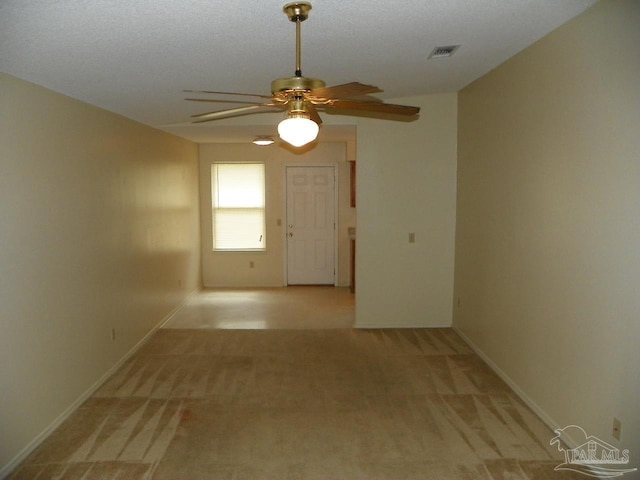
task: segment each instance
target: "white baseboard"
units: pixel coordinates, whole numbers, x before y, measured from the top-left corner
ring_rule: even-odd
[[[187,295],[184,300],[169,313],[165,316],[163,320],[158,323],[150,333],[145,336],[141,342],[145,342],[153,333],[159,329],[163,328],[175,315],[184,305],[186,305],[193,296],[203,291],[203,287],[199,287]],[[139,348],[139,346],[136,346],[135,349]],[[140,347],[141,345],[140,341],[139,343]],[[132,352],[135,353],[135,351]]]
[[[192,292],[176,307],[167,315],[153,328],[131,349],[99,379],[68,407],[48,426],[25,447],[7,464],[0,469],[0,480],[4,479],[17,467],[55,430],[79,407],[90,397],[127,361],[145,344],[156,331],[164,326],[176,313],[182,306],[186,304],[193,295],[200,291],[200,288]]]
[[[281,284],[266,284],[256,285],[252,284],[242,285],[217,284],[211,285],[204,285],[204,290],[211,289],[229,290],[238,289],[259,289],[282,288],[287,286],[280,283]]]
[[[353,328],[360,329],[421,329],[446,328],[451,328],[451,324],[438,324],[434,325],[414,324],[378,324],[356,323]]]
[[[484,362],[488,364],[491,369],[510,387],[527,406],[533,410],[536,414],[553,431],[560,426],[538,405],[488,356],[457,327],[453,326],[453,330],[462,338],[477,355],[481,357]]]
[[[489,357],[457,327],[453,326],[452,328],[485,363],[513,390],[516,394],[543,422],[553,433],[557,428],[562,428],[566,426],[558,423],[522,390],[519,385],[515,382]],[[562,436],[565,443],[570,449],[574,449],[580,446],[580,443],[566,433]],[[596,478],[604,478],[594,472],[590,475]]]
[[[245,289],[260,289],[281,288],[301,286],[314,286],[312,285],[296,285],[274,284],[264,284],[256,285],[252,284],[242,285],[216,284],[214,285],[205,285],[203,289],[218,289],[222,290]],[[321,287],[328,286],[333,286],[339,288],[347,288],[351,285],[347,283],[348,284],[326,285],[317,285]]]

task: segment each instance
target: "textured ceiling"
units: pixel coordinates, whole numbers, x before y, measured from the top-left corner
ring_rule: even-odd
[[[283,0],[32,0],[1,0],[0,5],[0,70],[18,77],[153,126],[186,123],[190,115],[218,108],[184,101],[183,89],[208,89],[268,94],[271,80],[295,74],[295,27],[282,12]],[[382,99],[459,90],[592,5],[596,0],[315,0],[308,20],[302,24],[302,67],[304,76],[320,78],[329,86],[354,81],[375,85],[383,89]],[[426,60],[434,46],[462,44],[452,58]]]

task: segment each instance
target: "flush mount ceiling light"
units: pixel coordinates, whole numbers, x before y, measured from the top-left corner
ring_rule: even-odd
[[[287,117],[278,127],[280,137],[292,145],[302,146],[315,139],[322,121],[319,112],[325,112],[333,114],[350,115],[360,112],[368,117],[377,117],[387,120],[416,120],[421,108],[403,105],[388,104],[368,95],[383,92],[378,87],[355,82],[327,87],[323,80],[302,76],[301,59],[301,23],[307,20],[312,7],[309,2],[299,1],[286,4],[282,10],[290,21],[296,24],[296,69],[293,77],[281,78],[271,81],[271,95],[205,90],[184,90],[191,93],[222,96],[224,98],[187,98],[186,100],[196,102],[229,103],[244,104],[244,106],[192,115],[194,123],[208,122],[214,120],[262,112],[277,111],[287,111]],[[254,98],[230,100],[229,96]],[[245,8],[239,1],[240,8]]]
[[[271,145],[274,143],[274,139],[270,136],[258,136],[251,142],[254,144],[260,146],[266,146]]]

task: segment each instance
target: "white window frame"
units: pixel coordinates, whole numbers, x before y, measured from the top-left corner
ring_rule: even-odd
[[[211,191],[212,251],[220,252],[229,251],[266,251],[266,170],[264,162],[213,162],[211,166]],[[234,198],[234,190],[250,187],[239,185],[238,189],[220,187],[219,183],[221,170],[226,166],[231,167],[226,175],[233,174],[232,168],[245,165],[260,166],[262,172],[252,172],[262,179],[261,189],[256,192],[245,192]],[[228,229],[234,228],[234,222],[238,222],[237,226],[242,227],[242,220],[232,217],[234,211],[247,216],[250,220],[254,217],[252,223],[244,234],[246,238],[242,239],[243,234],[237,239],[239,243],[234,246],[230,243],[232,235],[229,231],[223,232],[218,231],[225,216],[228,223]],[[238,178],[234,179],[229,176],[229,181],[238,181]],[[248,238],[255,235],[255,241]]]

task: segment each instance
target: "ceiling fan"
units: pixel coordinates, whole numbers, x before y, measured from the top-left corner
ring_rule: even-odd
[[[184,92],[220,95],[229,95],[258,98],[262,101],[229,100],[205,98],[185,98],[189,101],[201,102],[238,103],[246,105],[241,107],[215,111],[193,115],[194,123],[199,123],[264,111],[287,110],[287,116],[278,126],[278,132],[281,138],[297,148],[315,140],[322,120],[318,112],[323,111],[340,114],[354,114],[351,112],[361,112],[372,116],[395,117],[407,119],[415,118],[420,111],[419,107],[383,103],[382,101],[368,95],[383,92],[377,87],[354,82],[329,87],[321,80],[303,76],[301,68],[301,23],[307,19],[312,6],[307,2],[294,2],[284,5],[283,10],[289,19],[296,24],[296,68],[294,77],[276,79],[271,84],[271,96],[266,95],[230,92],[199,90],[186,90]]]

